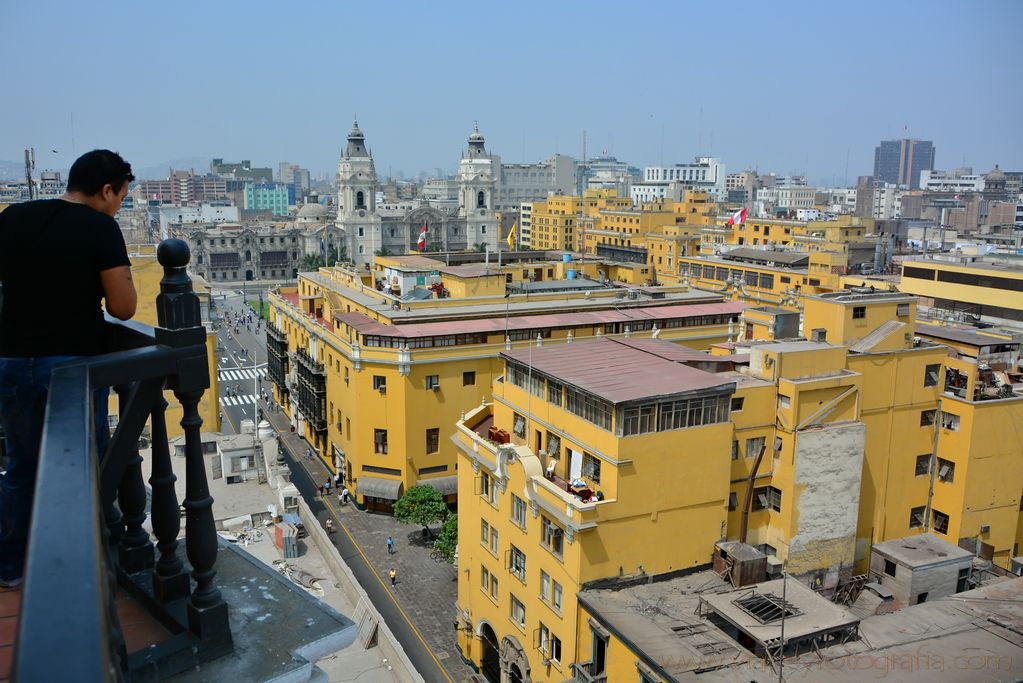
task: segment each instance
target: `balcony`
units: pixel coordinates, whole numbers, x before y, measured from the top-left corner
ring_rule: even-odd
[[[323,364],[316,361],[303,349],[298,349],[294,356],[297,362],[297,380],[296,384],[299,410],[316,432],[326,432],[328,427],[326,409],[326,378]]]
[[[572,683],[604,683],[608,680],[606,670],[599,673],[593,673],[594,666],[593,662],[585,662],[573,664],[574,677],[571,679]]]
[[[574,491],[567,481],[556,476],[546,479],[540,459],[532,450],[523,445],[503,444],[490,439],[490,428],[494,427],[492,404],[484,404],[467,413],[456,425],[456,443],[466,455],[490,471],[495,477],[507,479],[509,462],[518,461],[526,476],[526,491],[530,502],[535,504],[553,519],[563,525],[569,534],[595,528],[601,516],[601,510],[606,515],[613,500],[609,499],[598,502],[586,502]]]
[[[240,551],[218,545],[200,435],[199,401],[210,385],[205,328],[201,325],[199,303],[184,269],[190,256],[184,241],[167,239],[157,251],[165,272],[156,304],[160,327],[109,321],[110,352],[60,366],[52,373],[38,463],[37,484],[20,605],[5,600],[5,614],[18,624],[13,646],[13,678],[28,681],[155,681],[198,669],[214,680],[262,680],[292,676],[307,669],[310,662],[291,655],[313,640],[352,631],[351,622],[316,602]],[[103,454],[96,452],[91,396],[96,387],[112,386],[119,396],[120,422]],[[166,434],[164,389],[172,390],[182,407],[185,446],[183,459],[171,456]],[[152,460],[151,492],[147,493],[137,444],[147,419],[151,424]],[[184,500],[179,502],[175,488],[175,461],[185,479]],[[245,614],[273,613],[275,621],[262,624]],[[262,595],[250,590],[252,580],[268,586]],[[149,516],[156,544],[143,526]],[[296,622],[314,630],[280,628]],[[181,540],[182,509],[186,534]]]

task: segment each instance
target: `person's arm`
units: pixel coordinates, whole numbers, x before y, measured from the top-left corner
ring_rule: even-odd
[[[133,317],[136,311],[137,303],[137,292],[132,278],[130,266],[119,266],[101,271],[100,278],[104,293],[105,309],[109,314],[121,320],[127,320]]]

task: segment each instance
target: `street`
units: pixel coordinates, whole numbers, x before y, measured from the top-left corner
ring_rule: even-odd
[[[217,362],[219,385],[219,402],[222,415],[222,433],[239,433],[241,420],[257,418],[257,410],[266,411],[266,404],[258,398],[261,390],[270,391],[270,384],[266,379],[266,351],[265,328],[254,315],[247,324],[249,309],[239,291],[215,292],[220,318],[220,328],[217,334]],[[251,298],[258,296],[253,292],[247,292]]]

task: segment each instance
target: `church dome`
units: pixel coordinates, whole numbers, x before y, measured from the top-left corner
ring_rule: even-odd
[[[317,203],[306,203],[299,210],[297,216],[300,220],[311,221],[323,218],[328,212],[327,207]]]
[[[484,143],[484,138],[480,132],[476,124],[473,131],[470,135],[468,139],[468,143]]]
[[[995,168],[984,176],[986,182],[997,182],[1006,180],[1006,176],[1004,172],[998,167],[1000,166],[996,164]]]

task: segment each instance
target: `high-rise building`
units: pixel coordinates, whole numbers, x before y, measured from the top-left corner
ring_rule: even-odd
[[[932,141],[905,139],[882,141],[875,149],[874,178],[881,183],[887,183],[917,189],[920,185],[920,175],[923,170],[934,170],[935,150]]]

